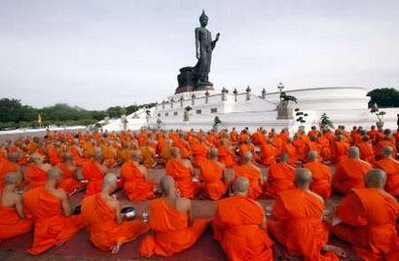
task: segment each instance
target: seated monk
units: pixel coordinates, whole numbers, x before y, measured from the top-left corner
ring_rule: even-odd
[[[313,182],[309,185],[311,190],[324,198],[329,198],[331,195],[331,171],[329,167],[318,160],[318,155],[316,151],[310,151],[308,154],[308,161],[305,165],[304,163],[304,167],[310,170],[312,174],[312,178]]]
[[[73,156],[71,153],[67,152],[62,155],[63,160],[59,165],[58,163],[58,167],[63,173],[63,177],[62,181],[58,184],[58,188],[62,189],[69,195],[71,195],[78,191],[81,187],[80,183],[77,179],[77,170],[75,165],[73,162]]]
[[[88,196],[96,194],[100,192],[101,190],[103,178],[108,169],[104,164],[103,166],[103,155],[101,151],[97,149],[94,153],[93,158],[87,161],[86,162],[83,166],[82,170],[82,174],[83,178],[87,180],[87,186],[85,194],[85,196]]]
[[[20,172],[20,167],[18,163],[20,156],[20,152],[18,151],[10,151],[6,154],[8,158],[4,158],[1,162],[0,160],[0,189],[2,189],[3,185],[3,181],[5,176],[7,173],[11,173]]]
[[[312,177],[311,173],[308,169],[298,168],[295,174],[295,182],[296,188],[282,192],[276,201],[272,211],[275,220],[269,220],[268,225],[271,233],[281,244],[285,246],[289,254],[301,256],[306,260],[338,260],[337,254],[341,256],[345,256],[343,250],[335,246],[327,245],[329,233],[327,226],[323,223],[324,199],[310,190],[309,186],[312,181]]]
[[[140,235],[148,230],[148,226],[144,224],[142,220],[136,219],[131,221],[123,220],[126,216],[121,213],[121,209],[120,202],[112,194],[117,187],[117,176],[112,173],[108,173],[104,178],[101,192],[85,198],[82,202],[82,214],[84,221],[87,225],[91,242],[98,248],[106,251],[110,251],[114,254],[118,253],[122,244],[132,241]]]
[[[207,145],[205,134],[201,135],[199,141],[194,141],[191,147],[192,154],[194,158],[193,162],[193,166],[199,168],[203,161],[207,159],[207,157],[209,150],[208,143]]]
[[[26,210],[27,215],[32,217],[34,221],[34,235],[32,248],[28,251],[32,254],[36,255],[40,254],[55,245],[60,246],[70,239],[84,226],[82,217],[78,215],[71,217],[71,208],[65,192],[61,189],[56,188],[58,182],[62,181],[62,172],[57,168],[51,168],[48,172],[48,179],[44,186],[35,188],[28,191],[24,195],[23,200]]]
[[[175,183],[171,176],[163,176],[160,182],[160,186],[164,196],[161,198],[153,200],[150,205],[149,216],[149,224],[155,235],[149,235],[144,238],[139,247],[139,255],[146,257],[150,257],[154,255],[163,256],[170,256],[189,248],[194,245],[197,240],[207,228],[208,220],[202,219],[193,219],[191,209],[191,200],[177,196],[178,195]]]
[[[32,221],[25,218],[21,196],[15,191],[21,179],[20,173],[7,173],[4,179],[4,188],[0,193],[1,197],[0,206],[0,240],[10,238],[21,235],[30,231],[32,227]]]
[[[142,157],[141,151],[137,150],[131,154],[131,159],[123,164],[120,171],[124,191],[127,198],[132,201],[141,201],[153,198],[154,196],[154,181],[149,180],[146,167],[140,164]]]
[[[275,158],[277,154],[277,150],[272,144],[272,140],[270,139],[266,142],[268,143],[262,143],[260,146],[261,151],[260,152],[260,156],[259,163],[266,166],[269,166],[276,163],[276,162]]]
[[[381,169],[386,172],[387,177],[387,181],[385,186],[385,190],[389,193],[396,197],[399,196],[399,162],[392,157],[393,150],[391,146],[387,146],[382,149],[382,159],[378,161],[377,160],[376,166],[377,168]]]
[[[244,162],[242,165],[238,166],[234,169],[236,176],[240,177],[245,177],[249,180],[250,186],[250,188],[248,196],[249,198],[254,199],[258,198],[262,193],[262,188],[264,183],[264,179],[260,169],[256,166],[255,165],[252,160],[252,155],[250,152],[246,152],[243,156],[243,160]]]
[[[223,163],[226,167],[230,168],[236,166],[237,164],[237,160],[234,151],[230,148],[226,138],[222,138],[220,141],[220,145],[218,148],[219,157],[219,161]]]
[[[296,147],[293,144],[293,140],[290,136],[287,140],[287,142],[283,144],[282,151],[280,152],[285,153],[287,153],[289,156],[288,164],[293,165],[294,165],[297,159]]]
[[[366,172],[371,169],[371,165],[368,163],[360,159],[359,150],[356,146],[351,146],[348,151],[348,158],[340,162],[337,167],[334,175],[332,179],[332,189],[342,194],[346,194],[353,188],[364,188],[364,180]]]
[[[200,187],[199,183],[193,181],[193,168],[190,161],[185,159],[181,159],[180,150],[176,147],[172,147],[171,152],[171,159],[167,162],[165,170],[166,174],[171,176],[176,182],[177,188],[180,194],[180,196],[188,198],[194,198],[199,191]]]
[[[257,158],[256,157],[253,144],[251,143],[251,139],[249,136],[245,138],[245,142],[244,142],[239,145],[239,149],[240,161],[242,162],[246,161],[244,159],[244,155],[248,152],[252,154],[253,155],[253,159]]]
[[[47,179],[47,173],[48,171],[51,167],[52,166],[44,162],[44,156],[41,155],[37,153],[33,153],[30,158],[30,161],[33,163],[26,169],[25,174],[25,180],[28,184],[28,189],[42,186],[46,183]]]
[[[370,138],[366,135],[364,135],[361,142],[357,144],[357,148],[358,147],[360,152],[360,156],[362,160],[366,161],[372,165],[372,166],[375,165],[375,156],[374,151]]]
[[[144,146],[143,146],[140,148],[141,152],[143,165],[147,168],[152,168],[156,165],[156,161],[154,160],[155,154],[155,150],[150,144],[154,142],[152,140],[148,140],[147,144]]]
[[[342,134],[338,134],[335,142],[333,147],[334,149],[334,161],[337,165],[339,163],[346,158],[347,152],[348,152],[349,144],[346,140],[345,142],[344,136]]]
[[[352,189],[339,204],[337,211],[337,222],[342,221],[332,228],[331,232],[339,238],[353,245],[357,254],[365,260],[398,260],[399,252],[399,239],[395,227],[396,222],[399,216],[399,209],[398,204],[395,198],[384,190],[386,179],[386,173],[378,169],[374,169],[367,172],[366,177],[366,184],[367,188]]]
[[[218,150],[213,146],[209,151],[208,156],[209,154],[209,159],[203,160],[200,166],[200,179],[204,184],[204,188],[205,196],[213,200],[217,200],[221,198],[225,194],[229,184],[225,184],[225,165],[217,160],[218,158]]]
[[[268,170],[266,188],[265,195],[272,197],[276,197],[282,192],[294,188],[295,170],[292,166],[288,164],[289,158],[288,153],[281,154],[279,163],[273,164]]]
[[[228,259],[232,261],[249,260],[273,260],[272,246],[273,242],[269,238],[267,231],[265,211],[258,202],[247,197],[249,188],[249,182],[247,178],[243,177],[238,177],[233,186],[234,195],[230,197],[218,201],[216,212],[213,219],[213,225],[214,237],[221,245]]]

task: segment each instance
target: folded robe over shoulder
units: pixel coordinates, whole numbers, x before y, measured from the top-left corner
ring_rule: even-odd
[[[0,204],[0,240],[10,238],[24,234],[30,231],[32,227],[32,221],[27,219],[21,219],[14,208],[10,208],[2,206],[1,207],[1,202]],[[1,196],[1,191],[0,194]]]
[[[387,159],[384,159],[380,160],[376,163],[376,167],[381,169],[385,171],[387,176],[387,182],[386,180],[385,190],[395,196],[399,196],[399,163],[398,161],[391,158]]]
[[[347,158],[339,163],[336,169],[336,171],[332,179],[332,188],[338,192],[345,194],[349,192],[353,188],[365,188],[364,181],[365,175],[367,171],[371,169],[371,165],[365,161]]]
[[[214,238],[220,242],[228,259],[232,261],[251,260],[273,260],[273,256],[271,247],[272,243],[268,236],[267,231],[260,227],[263,221],[264,216],[264,212],[260,205],[253,200],[246,197],[236,195],[222,200],[218,201],[216,211],[213,222]]]
[[[150,209],[150,227],[155,233],[154,237],[151,235],[146,237],[141,243],[139,248],[139,252],[141,256],[149,257],[154,255],[165,256],[170,256],[175,253],[180,252],[194,245],[197,240],[205,230],[208,224],[208,221],[204,219],[196,219],[194,223],[190,228],[188,225],[188,214],[179,211],[172,207],[163,199],[156,199],[151,202]]]
[[[234,170],[237,176],[245,177],[249,180],[250,186],[248,197],[254,199],[258,198],[261,194],[262,192],[262,188],[260,182],[260,175],[262,175],[259,169],[251,165],[240,165],[242,166],[237,166]]]
[[[64,163],[60,163],[58,166],[58,167],[63,173],[62,181],[58,184],[58,188],[59,188],[63,189],[67,194],[71,193],[80,188],[80,183],[76,180],[75,175],[68,165]]]
[[[199,184],[195,182],[194,181],[193,183],[191,170],[183,164],[180,160],[174,159],[173,158],[168,160],[165,170],[167,175],[169,175],[173,177],[176,183],[181,196],[183,197],[190,198],[194,198],[197,193],[199,190]]]
[[[25,179],[28,183],[29,188],[33,188],[43,186],[45,183],[47,179],[47,171],[45,170],[41,167],[37,165],[32,165],[28,167],[25,173]]]
[[[200,178],[205,184],[205,192],[207,196],[213,200],[217,200],[221,198],[225,194],[227,189],[227,185],[222,181],[223,177],[223,167],[211,160],[206,159],[201,162],[200,168]]]
[[[314,192],[325,198],[329,198],[331,195],[331,186],[330,182],[331,176],[331,172],[329,167],[320,162],[314,161],[304,164],[304,168],[306,168],[310,170],[312,174],[312,182],[310,185],[310,189]]]
[[[286,163],[280,162],[282,163],[277,163],[270,166],[268,170],[267,187],[266,192],[267,196],[276,197],[282,192],[294,188],[295,170],[293,167]]]
[[[97,194],[85,198],[82,203],[82,214],[84,221],[87,225],[88,230],[90,234],[90,240],[98,249],[109,251],[111,247],[118,243],[122,244],[133,240],[141,234],[147,231],[148,227],[141,220],[123,221],[119,225],[116,221],[116,213],[114,209],[109,206],[101,196],[101,194]]]
[[[396,199],[387,193],[374,188],[365,188],[363,189],[354,189],[349,192],[341,202],[337,210],[337,215],[344,222],[332,228],[332,233],[338,237],[354,245],[356,253],[365,260],[398,260],[399,254],[399,239],[396,231],[395,224],[399,216],[399,207]]]
[[[27,214],[32,217],[35,225],[34,230],[34,236],[32,248],[28,251],[32,254],[36,255],[42,253],[56,244],[64,243],[70,239],[84,226],[82,217],[79,215],[68,217],[63,214],[61,203],[59,199],[47,191],[45,187],[39,187],[30,190],[25,193],[23,200]]]
[[[85,196],[88,196],[96,194],[100,192],[101,190],[104,174],[100,168],[97,165],[94,160],[89,160],[83,165],[82,172],[83,177],[88,180],[88,184],[86,190]]]
[[[219,148],[218,146],[219,158],[220,162],[221,162],[227,166],[225,167],[233,167],[237,165],[237,162],[236,157],[233,151],[228,148],[224,146],[220,146]]]
[[[129,200],[134,201],[140,201],[149,199],[154,197],[153,191],[155,183],[152,181],[147,181],[145,177],[140,173],[140,171],[132,161],[127,161],[122,165],[121,170],[121,177],[125,194]]]
[[[321,255],[321,248],[328,242],[328,230],[326,225],[322,223],[322,219],[324,207],[324,202],[315,196],[301,189],[293,189],[281,193],[275,203],[273,210],[273,215],[278,221],[268,221],[268,226],[271,232],[276,239],[287,248],[288,252],[293,255],[299,255],[303,256],[305,260],[338,260],[338,257],[329,251],[326,255]]]

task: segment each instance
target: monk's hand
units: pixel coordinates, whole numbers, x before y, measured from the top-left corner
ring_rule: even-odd
[[[342,258],[346,258],[347,255],[345,251],[341,248],[337,246],[331,245],[324,245],[322,249],[324,251],[328,252],[332,252],[336,254],[338,256]]]

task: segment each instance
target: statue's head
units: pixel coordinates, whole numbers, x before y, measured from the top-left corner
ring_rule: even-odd
[[[206,15],[204,9],[199,19],[200,23],[202,27],[206,27],[208,23],[208,16]]]

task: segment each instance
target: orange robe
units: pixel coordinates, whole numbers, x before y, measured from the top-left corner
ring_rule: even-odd
[[[81,187],[80,183],[76,180],[75,175],[75,174],[66,163],[60,163],[58,166],[59,169],[63,172],[63,176],[62,181],[58,184],[58,188],[60,188],[62,189],[68,194],[73,192]]]
[[[83,177],[88,181],[85,196],[93,195],[99,193],[101,190],[104,174],[101,169],[97,166],[97,163],[93,160],[89,160],[83,165],[82,172]]]
[[[281,193],[275,203],[273,210],[273,215],[278,221],[268,221],[268,226],[271,232],[280,243],[285,246],[289,253],[293,255],[300,255],[304,257],[304,260],[338,260],[337,256],[329,252],[323,256],[320,249],[328,242],[328,229],[326,225],[322,223],[324,207],[324,202],[315,196],[301,189],[292,189]]]
[[[149,224],[151,228],[155,233],[155,235],[149,235],[144,238],[139,247],[139,253],[141,256],[150,257],[154,255],[165,256],[170,256],[189,248],[194,245],[198,238],[200,237],[207,227],[208,221],[204,219],[196,219],[194,223],[190,228],[188,225],[188,214],[180,212],[168,204],[164,199],[160,198],[152,201],[150,207],[150,219]]]
[[[219,161],[226,165],[225,166],[230,168],[235,166],[237,165],[237,161],[234,152],[230,149],[224,146],[220,146],[219,148],[218,146],[219,157]]]
[[[312,173],[312,177],[313,181],[310,185],[310,189],[314,192],[325,198],[329,198],[331,195],[331,186],[330,182],[331,178],[331,171],[329,167],[322,163],[321,162],[313,161],[314,162],[309,162],[303,165],[305,166],[303,167],[309,169]]]
[[[154,156],[154,150],[149,146],[143,146],[142,148],[141,146],[141,151],[143,159],[143,165],[147,168],[152,168],[154,167],[156,162],[155,163]]]
[[[349,145],[347,142],[343,141],[339,142],[337,142],[335,143],[334,152],[334,162],[336,163],[340,163],[345,157],[346,159],[348,148],[349,150]]]
[[[277,154],[277,150],[273,145],[269,144],[261,144],[260,148],[261,148],[260,158],[259,163],[260,163],[266,166],[269,166],[275,163],[276,163],[275,157]]]
[[[200,142],[195,142],[191,147],[192,153],[194,157],[193,164],[196,167],[200,167],[201,163],[207,159],[208,151],[209,151],[208,147],[204,144]]]
[[[68,217],[63,214],[61,203],[59,199],[47,191],[45,187],[39,187],[30,190],[24,194],[23,200],[28,216],[32,216],[35,224],[33,244],[29,252],[34,255],[40,254],[56,244],[65,243],[70,239],[84,226],[82,217],[79,215]]]
[[[56,151],[55,147],[50,145],[49,147],[48,145],[48,150],[47,155],[48,153],[49,162],[52,166],[56,166],[58,164],[62,161],[58,154],[57,149]]]
[[[360,142],[357,146],[359,148],[360,154],[360,158],[365,161],[369,162],[371,165],[375,165],[375,157],[373,148],[371,144],[371,143]]]
[[[273,256],[271,247],[273,243],[270,239],[266,231],[260,227],[263,221],[264,216],[264,212],[261,206],[255,201],[246,197],[237,195],[220,200],[217,204],[217,209],[213,221],[214,238],[221,244],[225,253],[229,260],[233,261],[250,260],[273,260]]]
[[[330,142],[327,136],[324,135],[319,138],[319,142],[321,147],[321,157],[325,160],[331,160],[332,158],[332,151],[331,147]]]
[[[26,170],[25,175],[25,179],[28,183],[29,188],[33,188],[43,186],[47,180],[47,171],[45,170],[41,167],[37,165],[30,165]]]
[[[26,233],[30,231],[32,227],[32,221],[27,219],[21,219],[14,208],[5,207],[0,204],[0,240],[15,237]]]
[[[17,172],[19,171],[19,167],[17,164],[10,161],[6,159],[5,159],[0,162],[0,189],[2,189],[3,188],[4,178],[6,174],[13,172]]]
[[[360,160],[356,160],[347,158],[340,163],[337,167],[332,179],[332,188],[338,192],[344,194],[348,193],[352,188],[365,188],[364,181],[366,172],[371,169],[371,165],[364,161]]]
[[[173,158],[172,158],[167,162],[165,170],[166,174],[172,176],[174,179],[176,183],[181,196],[183,197],[190,198],[194,198],[197,193],[199,190],[199,184],[193,181],[192,173],[191,172],[190,168],[186,167],[181,161]]]
[[[291,165],[295,164],[295,163],[297,159],[296,147],[291,143],[285,143],[282,148],[282,153],[286,153],[290,156],[289,157],[288,163]]]
[[[294,188],[295,170],[293,167],[286,163],[277,163],[273,165],[268,169],[268,174],[266,190],[266,195],[273,197],[277,197],[281,192]]]
[[[109,251],[111,247],[118,243],[122,244],[133,240],[143,233],[147,231],[148,227],[141,221],[136,219],[137,220],[128,221],[124,220],[119,225],[116,221],[116,211],[111,207],[107,203],[102,197],[101,194],[96,194],[85,198],[82,202],[82,215],[89,232],[91,242],[98,248],[102,250]]]
[[[145,177],[141,174],[140,169],[136,167],[135,163],[131,161],[127,161],[122,165],[121,170],[121,176],[123,187],[125,194],[129,200],[134,201],[141,201],[153,198],[154,196],[153,190],[155,183],[152,181],[147,181]]]
[[[116,150],[111,146],[103,146],[102,149],[104,157],[104,165],[108,167],[113,167],[116,162]]]
[[[262,174],[260,170],[254,166],[252,165],[240,165],[235,168],[235,174],[238,176],[246,177],[249,181],[250,185],[250,189],[248,195],[249,198],[254,199],[258,198],[261,194],[262,192],[262,188],[260,182],[260,177]]]
[[[399,209],[397,201],[393,197],[374,188],[367,188],[363,189],[354,189],[347,194],[340,204],[337,210],[338,218],[344,222],[337,225],[332,228],[332,233],[338,237],[352,244],[357,254],[365,260],[398,260],[399,252],[399,239],[395,227],[396,220],[399,216]]]
[[[217,200],[221,198],[225,194],[227,189],[227,185],[222,181],[224,168],[215,162],[207,159],[201,162],[200,169],[200,180],[205,183],[204,191],[205,191],[207,197],[213,200]]]
[[[376,167],[381,169],[385,171],[387,176],[387,180],[385,186],[385,190],[390,193],[396,197],[399,196],[399,162],[391,158],[389,159],[384,159],[380,160],[376,163]]]
[[[293,141],[293,145],[295,146],[296,150],[296,152],[298,160],[305,161],[306,161],[307,155],[307,147],[305,139],[304,139],[300,136]]]

